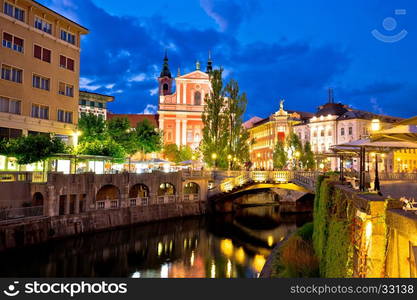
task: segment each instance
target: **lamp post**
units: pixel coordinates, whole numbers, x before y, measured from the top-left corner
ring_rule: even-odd
[[[378,155],[379,154],[375,153],[375,174],[374,189],[380,196],[381,194],[380,183],[379,179],[378,168]]]
[[[227,157],[228,161],[228,169],[230,172],[231,169],[232,157],[233,159],[232,155],[229,154]]]
[[[211,155],[212,161],[213,159],[214,168],[216,171],[216,165],[217,155],[218,154],[214,153]]]

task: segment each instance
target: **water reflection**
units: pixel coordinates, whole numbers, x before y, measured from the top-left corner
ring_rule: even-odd
[[[26,249],[3,253],[0,257],[0,276],[5,277],[105,277],[166,278],[171,277],[182,278],[201,277],[216,278],[257,277],[274,245],[297,228],[296,227],[309,219],[307,215],[280,215],[276,206],[242,208],[234,214],[169,221],[139,226],[131,228],[58,241]]]

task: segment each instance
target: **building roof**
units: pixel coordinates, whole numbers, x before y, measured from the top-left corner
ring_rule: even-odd
[[[159,116],[156,114],[119,114],[107,113],[107,118],[108,120],[116,118],[126,118],[128,119],[130,123],[132,128],[136,127],[137,123],[140,122],[144,121],[146,119],[154,126],[157,128],[159,127]]]
[[[404,120],[403,118],[389,116],[377,114],[370,112],[359,110],[349,110],[343,114],[338,117],[337,120],[359,119],[363,119],[368,120],[378,119],[382,122],[389,123],[395,123]]]
[[[338,115],[338,116],[342,115],[348,111],[349,110],[347,106],[341,103],[337,103],[329,102],[319,107],[317,113],[314,115],[317,117],[331,115]]]
[[[113,102],[115,99],[115,97],[113,96],[97,93],[86,91],[79,90],[80,96],[84,96],[88,97],[91,96],[93,98],[99,98],[97,99],[102,100],[108,102]]]
[[[57,16],[66,20],[77,27],[85,31],[82,33],[86,34],[89,33],[89,30],[85,27],[64,16],[42,4],[37,1],[33,0],[29,0],[32,2],[36,5],[42,8],[47,10],[53,14]]]
[[[249,120],[243,123],[244,128],[247,129],[248,129],[254,126],[254,124],[263,120],[263,119],[257,116],[250,118]]]

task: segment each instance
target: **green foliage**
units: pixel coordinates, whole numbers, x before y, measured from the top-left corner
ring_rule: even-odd
[[[108,133],[109,137],[121,146],[124,150],[124,152],[130,156],[134,154],[139,151],[139,146],[137,137],[135,131],[130,129],[130,124],[127,118],[114,118],[107,122]]]
[[[232,79],[225,87],[225,109],[224,111],[226,118],[228,134],[227,156],[238,158],[240,161],[245,162],[249,161],[249,145],[247,142],[249,138],[249,133],[243,126],[243,116],[246,110],[247,104],[247,98],[246,93],[240,93],[238,82]],[[231,169],[235,169],[237,166],[233,159],[230,162]]]
[[[297,230],[296,234],[306,241],[311,241],[312,239],[313,234],[314,230],[314,224],[311,222],[305,224]]]
[[[304,169],[311,170],[315,169],[315,163],[314,154],[311,148],[311,146],[310,142],[306,142],[303,149],[301,157],[301,162]]]
[[[97,116],[93,114],[87,114],[82,116],[79,120],[78,125],[81,135],[79,138],[79,143],[83,143],[85,141],[103,140],[108,137],[106,123],[102,116]]]
[[[203,130],[203,136],[201,148],[204,160],[209,166],[215,165],[221,168],[229,168],[229,164],[232,169],[238,169],[238,162],[247,162],[249,159],[249,143],[248,145],[249,133],[243,126],[243,116],[246,110],[247,102],[247,97],[245,93],[241,93],[237,81],[231,79],[224,88],[222,77],[223,69],[219,70],[214,70],[210,75],[211,85],[212,89],[210,94],[206,96],[205,102],[206,104],[203,116],[204,129]],[[212,157],[214,153],[218,157],[214,160]]]
[[[141,122],[138,122],[136,128],[136,136],[138,143],[138,150],[144,154],[161,151],[163,143],[162,140],[162,134],[146,119]]]
[[[166,144],[163,149],[163,154],[164,156],[168,161],[175,162],[177,161],[179,154],[179,150],[177,145],[175,144]]]
[[[283,141],[278,141],[275,147],[274,153],[273,154],[273,158],[274,168],[279,169],[284,169],[287,165],[288,161],[288,157],[287,152],[285,148],[285,145]]]
[[[215,70],[210,74],[210,78],[212,90],[205,98],[205,106],[202,118],[204,126],[203,131],[203,137],[201,146],[204,160],[209,166],[215,166],[225,168],[227,167],[227,138],[228,140],[227,120],[225,114],[223,113],[224,109],[224,102],[225,92],[224,92],[222,75],[223,69]],[[215,153],[217,155],[217,159],[213,160],[211,156]]]
[[[326,178],[320,175],[318,183],[314,206],[314,222],[313,243],[315,252],[320,261],[320,271],[321,277],[331,278],[336,277],[352,277],[352,260],[353,246],[350,240],[351,231],[351,225],[354,215],[348,204],[346,197],[339,191],[334,189],[334,183],[332,178]]]
[[[111,157],[121,162],[125,159],[126,154],[122,146],[111,139],[106,139],[102,141],[98,140],[92,141],[87,141],[83,143],[78,146],[78,153],[88,155],[107,156]]]
[[[15,157],[17,159],[17,163],[22,165],[35,163],[47,159],[55,154],[62,153],[66,153],[67,149],[66,145],[62,141],[62,140],[56,137],[52,137],[49,135],[29,135],[10,140],[1,142],[1,149],[2,154]]]

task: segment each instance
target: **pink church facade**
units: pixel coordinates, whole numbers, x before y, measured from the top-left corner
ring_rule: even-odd
[[[212,70],[212,61],[209,59],[206,72],[200,71],[200,64],[197,62],[195,71],[184,75],[179,75],[173,79],[169,70],[167,55],[165,56],[163,69],[159,78],[159,103],[158,107],[159,123],[159,129],[163,131],[164,137],[164,144],[176,144],[178,147],[187,145],[194,149],[198,147],[202,139],[203,127],[202,114],[204,110],[204,100],[210,91],[210,85],[209,74]],[[172,90],[175,82],[175,91]]]

